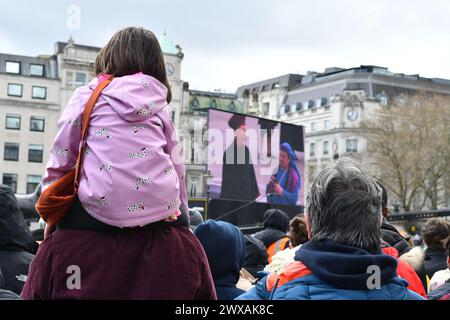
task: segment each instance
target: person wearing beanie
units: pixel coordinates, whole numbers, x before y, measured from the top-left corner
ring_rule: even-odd
[[[268,255],[268,262],[271,263],[273,257],[276,253],[285,249],[289,246],[289,238],[287,234],[289,226],[289,218],[286,213],[281,210],[277,209],[270,209],[265,212],[263,219],[264,229],[254,234],[254,237],[262,242],[266,246],[266,250]]]

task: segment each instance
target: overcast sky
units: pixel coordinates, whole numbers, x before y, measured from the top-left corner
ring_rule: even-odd
[[[182,79],[189,82],[191,88],[207,90],[222,89],[234,92],[238,86],[288,73],[305,73],[309,70],[321,71],[330,66],[351,67],[367,64],[384,66],[395,72],[450,79],[450,0],[310,0],[242,0],[210,1],[182,0],[144,1],[131,0],[121,1],[98,1],[2,0],[0,7],[0,52],[25,55],[52,54],[55,41],[66,41],[72,35],[76,43],[102,47],[116,30],[126,26],[141,26],[152,30],[159,38],[165,29],[169,38],[182,47],[185,55],[182,65]],[[80,7],[80,29],[68,28],[69,16],[67,10],[71,4]]]

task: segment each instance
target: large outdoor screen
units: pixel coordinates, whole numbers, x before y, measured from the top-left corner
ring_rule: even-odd
[[[265,202],[274,204],[304,206],[304,127],[240,114],[210,109],[208,123],[208,147],[207,151],[208,167],[213,177],[209,187],[209,197],[215,199]]]

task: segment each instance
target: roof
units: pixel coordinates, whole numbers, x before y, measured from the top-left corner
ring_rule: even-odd
[[[241,97],[246,89],[250,91],[251,94],[253,91],[260,92],[265,91],[277,88],[290,88],[300,83],[304,75],[294,74],[286,74],[281,76],[264,80],[239,87],[237,90],[237,97]]]
[[[68,44],[68,42],[56,42],[55,45],[55,54],[57,54],[62,53],[64,49]],[[90,46],[84,45],[74,44],[74,47],[77,48],[90,51],[99,51],[102,49],[99,47]]]
[[[178,45],[176,45],[168,38],[166,34],[164,34],[159,40],[160,45],[163,52],[163,53],[167,54],[178,55],[182,55],[182,51],[180,46]]]
[[[239,101],[237,99],[236,95],[232,94],[223,93],[217,92],[195,91],[190,91],[189,102],[189,111],[202,110],[206,110],[210,108],[228,111],[243,113],[244,109],[243,104]]]

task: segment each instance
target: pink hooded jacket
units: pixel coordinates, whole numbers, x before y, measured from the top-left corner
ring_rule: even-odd
[[[78,197],[84,209],[93,217],[107,224],[120,227],[134,227],[158,221],[178,212],[180,205],[187,211],[187,198],[181,149],[178,145],[175,129],[170,117],[169,107],[166,101],[167,89],[164,84],[152,77],[141,73],[115,78],[103,91],[91,115],[78,193]],[[77,89],[65,109],[58,123],[59,130],[52,147],[43,182],[44,189],[75,166],[80,145],[81,135],[81,119],[86,103],[99,81],[96,77],[87,85]]]

